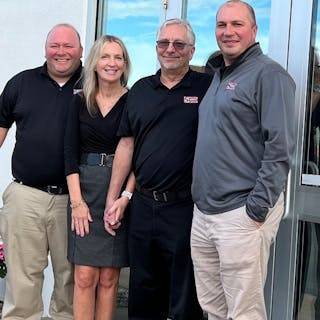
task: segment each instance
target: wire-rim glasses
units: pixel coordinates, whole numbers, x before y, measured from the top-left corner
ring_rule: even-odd
[[[162,40],[158,40],[157,42],[156,40],[157,46],[160,49],[167,49],[171,43],[175,49],[175,50],[180,51],[184,50],[186,46],[193,46],[192,44],[186,43],[185,42],[176,40],[177,41]]]

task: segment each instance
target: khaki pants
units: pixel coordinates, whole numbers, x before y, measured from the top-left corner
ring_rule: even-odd
[[[283,194],[281,194],[275,206],[269,212],[265,223],[259,228],[247,214],[244,206],[221,214],[209,215],[203,214],[195,205],[191,237],[191,252],[194,265],[195,277],[198,298],[201,306],[208,314],[209,320],[266,320],[266,312],[264,298],[264,288],[267,272],[267,265],[269,257],[270,246],[275,238],[283,212],[284,207]]]
[[[5,257],[8,270],[6,281],[6,290],[2,315],[2,319],[7,320],[19,319],[40,320],[43,313],[42,291],[44,276],[43,272],[48,264],[48,253],[50,252],[54,276],[54,287],[49,310],[51,317],[56,320],[73,319],[72,305],[73,299],[73,284],[74,284],[72,267],[67,260],[67,195],[51,195],[40,190],[12,182],[3,193],[3,202],[4,206],[0,218],[0,229],[5,248]]]

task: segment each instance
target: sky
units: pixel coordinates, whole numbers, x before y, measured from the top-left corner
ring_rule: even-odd
[[[129,86],[143,76],[149,75],[155,72],[158,67],[155,49],[156,33],[159,26],[163,0],[109,0],[105,2],[105,9],[103,27],[103,33],[113,34],[121,38],[124,42],[129,52],[130,58],[132,62],[132,71],[129,80]],[[196,35],[196,50],[191,63],[195,65],[204,65],[207,59],[211,53],[218,49],[214,36],[215,16],[217,9],[224,1],[210,0],[187,0],[186,18],[188,19],[192,26]],[[257,19],[258,29],[257,41],[259,41],[264,52],[267,53],[268,49],[268,37],[270,20],[271,0],[246,1],[254,7]]]

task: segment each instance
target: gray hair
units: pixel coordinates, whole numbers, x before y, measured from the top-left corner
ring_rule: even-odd
[[[196,37],[194,32],[190,24],[187,20],[178,18],[173,18],[175,19],[170,19],[165,21],[160,27],[157,33],[157,40],[162,29],[169,25],[180,25],[185,27],[187,31],[187,36],[190,43],[191,44],[194,46],[195,44]]]

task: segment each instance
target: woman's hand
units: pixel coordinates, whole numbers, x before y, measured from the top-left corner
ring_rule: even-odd
[[[115,230],[119,228],[121,226],[121,222],[120,222],[123,217],[126,206],[127,207],[129,200],[127,197],[121,197],[115,201],[114,202],[111,206],[106,206],[109,208],[106,208],[104,215],[104,223],[106,231],[110,233],[111,235],[115,236],[116,234]]]
[[[89,222],[93,221],[88,207],[86,203],[83,201],[80,205],[74,206],[72,209],[71,217],[72,219],[71,226],[71,230],[76,232],[76,234],[82,237],[83,237],[87,234],[89,234]]]

